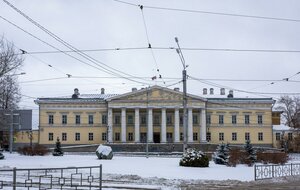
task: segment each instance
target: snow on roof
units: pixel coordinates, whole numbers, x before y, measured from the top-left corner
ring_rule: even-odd
[[[282,124],[278,125],[273,125],[273,130],[278,131],[285,131],[294,130],[294,129],[286,125]]]

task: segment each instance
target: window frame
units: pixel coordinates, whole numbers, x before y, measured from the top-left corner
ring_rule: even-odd
[[[80,134],[81,133],[77,132],[75,134],[75,141],[80,141]]]
[[[53,125],[54,123],[54,115],[53,114],[49,114],[48,117],[48,123],[49,125]]]

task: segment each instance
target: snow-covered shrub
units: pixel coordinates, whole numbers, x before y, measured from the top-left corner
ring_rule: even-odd
[[[183,155],[181,159],[179,164],[180,166],[195,167],[209,167],[209,161],[208,156],[205,155],[202,151],[198,151],[194,149],[187,149]]]
[[[213,160],[215,164],[227,165],[229,158],[229,145],[227,144],[222,144],[224,143],[220,144],[219,144],[216,150],[212,156]]]
[[[57,138],[56,144],[54,150],[52,154],[54,156],[63,156],[64,152],[62,151],[61,144],[59,138]]]
[[[100,159],[112,159],[113,157],[113,152],[111,147],[109,146],[102,145],[98,146],[98,147],[96,151],[96,154],[99,160]]]
[[[244,147],[245,150],[247,154],[247,157],[245,161],[247,165],[248,164],[250,166],[254,164],[255,163],[257,159],[256,152],[253,148],[251,143],[249,142],[251,141],[246,141],[246,143]]]
[[[47,154],[48,154],[49,150],[47,149],[48,148],[42,145],[36,144],[35,145],[31,147],[32,146],[24,146],[21,148],[19,148],[17,152],[20,154],[24,155],[28,155],[32,156],[36,155],[43,156]]]

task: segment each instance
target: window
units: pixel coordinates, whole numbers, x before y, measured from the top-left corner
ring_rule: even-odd
[[[173,123],[172,120],[172,115],[168,114],[167,117],[167,124],[170,125]]]
[[[288,140],[293,140],[293,133],[288,133]]]
[[[133,141],[133,133],[128,133],[128,141]]]
[[[102,124],[107,124],[107,115],[102,115]]]
[[[232,124],[236,124],[237,122],[237,116],[236,115],[232,115]]]
[[[75,119],[75,123],[78,124],[82,123],[81,122],[81,120],[80,115],[76,115]]]
[[[89,141],[93,141],[93,133],[89,133],[88,136]]]
[[[80,141],[80,133],[75,133],[75,141]]]
[[[259,141],[263,141],[263,134],[264,133],[260,132],[258,134],[258,139]]]
[[[94,119],[93,115],[88,115],[88,122],[89,124],[93,124],[94,122],[92,121],[94,121],[93,117]]]
[[[141,124],[145,125],[147,122],[146,115],[141,115]]]
[[[49,133],[48,135],[48,139],[49,141],[53,141],[53,133]]]
[[[133,115],[127,115],[127,124],[133,124]]]
[[[258,118],[257,122],[258,120],[258,124],[263,124],[263,116],[262,115],[258,115],[257,118]]]
[[[167,133],[167,142],[171,143],[172,141],[172,133]]]
[[[106,141],[107,139],[107,133],[102,133],[102,141]]]
[[[232,141],[237,141],[237,133],[235,132],[233,133],[232,134]]]
[[[250,115],[245,115],[245,124],[249,124],[250,122]]]
[[[53,124],[54,123],[54,119],[53,115],[49,115],[48,118],[48,124]]]
[[[62,124],[67,124],[67,115],[62,115]]]
[[[207,115],[206,118],[206,122],[207,124],[211,124],[211,115]]]
[[[219,141],[224,141],[224,133],[219,133]]]
[[[120,115],[115,115],[114,118],[114,124],[120,124]]]
[[[209,132],[206,134],[206,138],[209,143],[211,140],[211,133]]]
[[[115,133],[115,141],[120,141],[120,133]]]
[[[140,138],[142,139],[140,139],[142,143],[145,143],[147,139],[147,133],[140,133]]]
[[[281,135],[280,133],[276,133],[275,136],[276,134],[276,139],[278,142],[281,138],[280,139]]]
[[[183,125],[183,115],[180,115],[180,125]]]
[[[180,141],[183,141],[185,139],[183,137],[183,133],[180,133]]]
[[[67,141],[67,133],[62,133],[62,141]]]
[[[247,132],[245,134],[245,141],[250,141],[250,134],[251,133]]]
[[[197,115],[193,115],[193,124],[198,124],[198,116]]]
[[[154,124],[158,125],[159,123],[160,125],[160,119],[159,115],[154,115]]]
[[[193,133],[193,140],[196,141],[198,140],[198,133]]]
[[[219,124],[224,124],[224,115],[219,115]]]

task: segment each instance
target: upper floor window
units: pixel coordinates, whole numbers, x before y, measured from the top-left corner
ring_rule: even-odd
[[[114,124],[120,124],[120,115],[115,115],[114,118]]]
[[[154,124],[158,124],[156,125],[160,124],[160,119],[159,115],[154,115]]]
[[[224,115],[219,115],[219,124],[224,124]]]
[[[103,114],[102,117],[102,124],[107,124],[107,115]]]
[[[167,124],[170,125],[173,123],[172,116],[171,114],[167,114]]]
[[[89,124],[93,124],[94,122],[94,116],[92,115],[88,115],[88,122]]]
[[[237,116],[236,115],[232,115],[232,124],[236,124],[237,122]]]
[[[67,115],[62,115],[62,124],[67,124]]]
[[[263,116],[262,115],[258,115],[257,117],[258,121],[257,119],[258,123],[259,124],[263,124]]]
[[[54,123],[54,119],[53,115],[49,115],[48,118],[48,124],[53,124]]]
[[[76,115],[75,118],[75,122],[76,124],[80,124],[81,122],[81,120],[80,115]]]
[[[206,118],[206,122],[207,124],[211,124],[211,115],[207,115]]]
[[[250,115],[245,115],[245,124],[249,124],[250,122]]]
[[[133,115],[127,115],[127,123],[129,124],[133,124]]]
[[[193,115],[193,124],[198,124],[198,116],[197,115]]]
[[[144,125],[147,123],[147,119],[145,114],[141,115],[141,124],[145,124]]]

